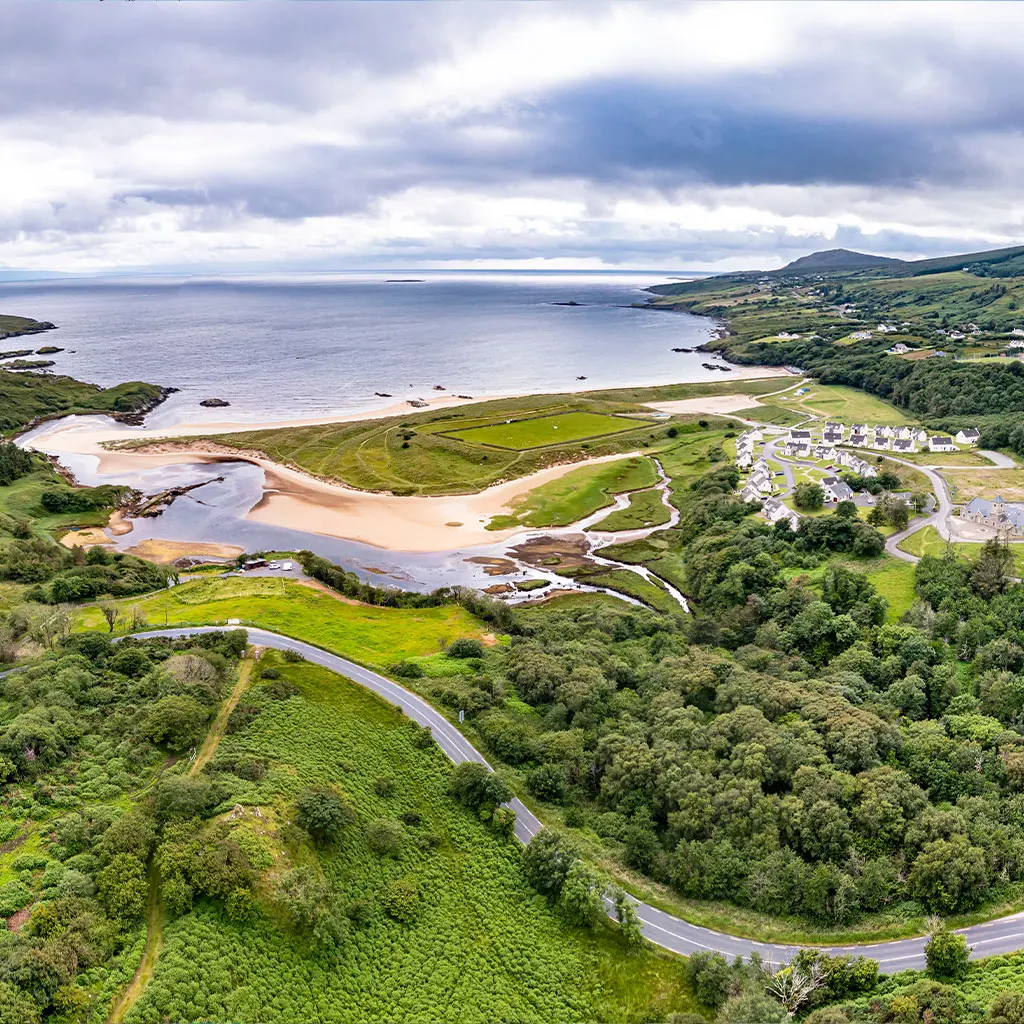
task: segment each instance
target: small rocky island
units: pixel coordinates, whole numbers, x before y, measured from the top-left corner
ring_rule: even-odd
[[[226,400],[218,398],[208,398],[199,402],[200,407],[211,408],[229,407],[230,402]]]

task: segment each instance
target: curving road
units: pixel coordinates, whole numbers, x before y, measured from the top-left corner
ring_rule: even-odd
[[[295,651],[307,659],[362,685],[398,708],[418,724],[430,728],[436,743],[453,762],[475,761],[491,768],[486,760],[452,723],[422,698],[380,674],[307,643],[258,628],[246,628],[251,642],[269,648]],[[720,952],[730,958],[758,952],[765,961],[777,963],[788,961],[801,947],[755,941],[699,927],[644,903],[635,901],[645,937],[655,944],[684,955],[707,950]],[[1024,949],[1024,912],[962,930],[971,946],[973,959]],[[924,966],[924,937],[872,944],[825,947],[829,953],[865,955],[877,961],[885,973]],[[527,845],[544,825],[517,797],[509,803],[516,813],[516,837]],[[133,634],[138,637],[173,637],[224,631],[237,627],[211,626],[154,630]]]

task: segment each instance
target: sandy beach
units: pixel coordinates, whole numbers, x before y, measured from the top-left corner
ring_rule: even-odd
[[[560,465],[471,494],[433,497],[391,495],[363,491],[320,480],[262,457],[262,453],[242,451],[203,440],[170,443],[167,439],[214,433],[374,418],[413,412],[404,402],[369,413],[361,412],[308,420],[272,421],[260,424],[197,423],[150,431],[112,425],[101,429],[87,423],[56,423],[35,437],[34,444],[49,451],[96,457],[100,474],[115,478],[163,466],[243,460],[259,466],[265,473],[264,495],[246,516],[256,522],[360,542],[390,550],[412,552],[439,552],[494,543],[525,531],[518,529],[491,531],[484,528],[493,516],[507,512],[519,497],[578,468],[629,457],[627,453]],[[711,396],[650,405],[659,411],[726,413],[758,404],[752,396],[736,394]],[[144,451],[104,448],[110,442],[143,438],[154,442]],[[469,400],[443,394],[428,401],[431,408],[467,404]],[[790,376],[785,372],[743,367],[745,377]],[[107,528],[110,535],[123,533],[131,526],[120,517]],[[102,543],[104,535],[98,530],[78,542]]]

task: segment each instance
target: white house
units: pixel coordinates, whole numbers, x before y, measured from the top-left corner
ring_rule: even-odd
[[[917,443],[926,443],[929,438],[928,432],[924,428],[919,428],[911,431],[911,436]]]
[[[872,336],[872,332],[869,330],[860,330],[852,333],[850,336],[852,340],[869,340]]]
[[[909,347],[905,344],[899,341],[886,351],[890,354],[901,355],[910,351]]]
[[[780,340],[799,340],[800,336],[799,334],[791,333],[784,331],[777,334],[776,338]]]
[[[743,501],[750,502],[760,501],[762,496],[760,491],[749,483],[744,486],[740,492],[740,497]]]
[[[878,324],[876,329],[881,333],[894,333],[898,331],[898,328],[894,325],[882,324]]]
[[[892,443],[892,452],[900,454],[910,454],[916,452],[916,444],[912,438],[895,438]]]
[[[954,452],[958,450],[953,442],[952,438],[941,436],[934,436],[929,439],[929,450],[932,452]]]
[[[841,434],[843,433],[845,429],[844,425],[840,422],[829,421],[825,425],[825,432],[833,433],[837,432]]]
[[[912,432],[910,427],[905,426],[901,426],[894,429],[892,436],[895,438],[904,440],[912,438]]]
[[[823,434],[823,441],[827,444],[833,445],[840,444],[843,439],[843,434],[839,431],[831,431],[826,429],[826,430]]]
[[[792,440],[809,442],[811,437],[811,431],[804,429],[791,429],[789,435],[790,439]]]
[[[792,441],[788,446],[787,453],[790,457],[801,458],[807,458],[811,451],[809,442],[801,441]]]
[[[856,423],[851,426],[851,434],[860,434],[862,435],[867,433],[867,428],[866,424]]]
[[[956,436],[956,441],[961,444],[978,445],[980,438],[980,431],[976,428],[967,428],[959,430]]]
[[[763,440],[763,433],[758,427],[752,427],[746,432],[746,436],[750,438],[752,441],[759,442]]]
[[[837,453],[835,448],[825,444],[816,446],[813,453],[815,459],[821,461],[834,462],[837,458]]]
[[[849,485],[835,477],[827,477],[821,481],[821,486],[826,496],[826,500],[837,502],[852,500],[853,496],[853,492]]]
[[[865,447],[868,443],[867,435],[863,433],[853,433],[849,439],[849,444],[854,447]]]
[[[888,438],[893,436],[893,428],[889,426],[876,424],[874,428],[874,433],[876,437],[880,436]]]
[[[738,469],[745,470],[750,468],[752,460],[752,455],[748,452],[742,452],[738,454],[736,462]]]
[[[880,451],[888,451],[890,447],[890,441],[887,437],[879,435],[875,435],[871,446],[873,450]]]
[[[763,471],[756,471],[750,475],[747,481],[746,487],[752,487],[760,494],[767,494],[771,492],[773,487],[770,475]]]

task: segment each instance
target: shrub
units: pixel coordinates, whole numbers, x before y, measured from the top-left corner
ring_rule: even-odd
[[[686,963],[686,978],[700,1002],[709,1007],[716,1009],[726,1002],[730,991],[730,974],[728,965],[725,959],[720,953],[698,952],[691,955]]]
[[[338,841],[345,826],[354,820],[354,813],[347,803],[334,791],[325,787],[305,789],[296,801],[297,813],[297,823],[319,844],[332,844]]]
[[[565,772],[559,765],[546,763],[529,772],[526,777],[526,785],[530,792],[540,799],[552,802],[560,802],[565,796]]]
[[[10,881],[0,887],[0,917],[8,917],[29,904],[33,898],[31,890],[22,881]]]
[[[450,657],[460,659],[479,658],[483,657],[485,650],[481,640],[474,638],[458,638],[449,645],[445,653]]]
[[[298,663],[306,660],[304,656],[296,650],[286,649],[283,652],[283,656],[284,660],[290,663]]]
[[[371,850],[380,856],[400,856],[404,843],[404,834],[400,825],[397,821],[387,818],[380,818],[368,823],[365,829],[366,838]]]
[[[260,678],[264,680],[275,680],[280,678],[280,673],[276,668],[268,667],[261,670],[260,674]]]
[[[928,972],[937,978],[947,980],[958,980],[966,976],[969,959],[969,950],[965,937],[943,928],[934,932],[925,947],[925,955]]]
[[[393,795],[395,788],[395,784],[393,779],[389,777],[379,777],[375,779],[373,784],[374,790],[380,797],[387,797]]]
[[[463,762],[455,767],[449,785],[449,793],[462,804],[476,811],[488,812],[511,799],[512,793],[508,786],[485,766],[476,762]]]
[[[387,914],[394,919],[402,923],[409,923],[414,920],[418,913],[420,904],[420,895],[417,883],[412,877],[407,876],[395,880],[388,884],[383,893],[381,902]]]
[[[424,669],[417,663],[404,660],[396,663],[390,666],[389,670],[391,674],[401,678],[422,678],[425,674]]]

